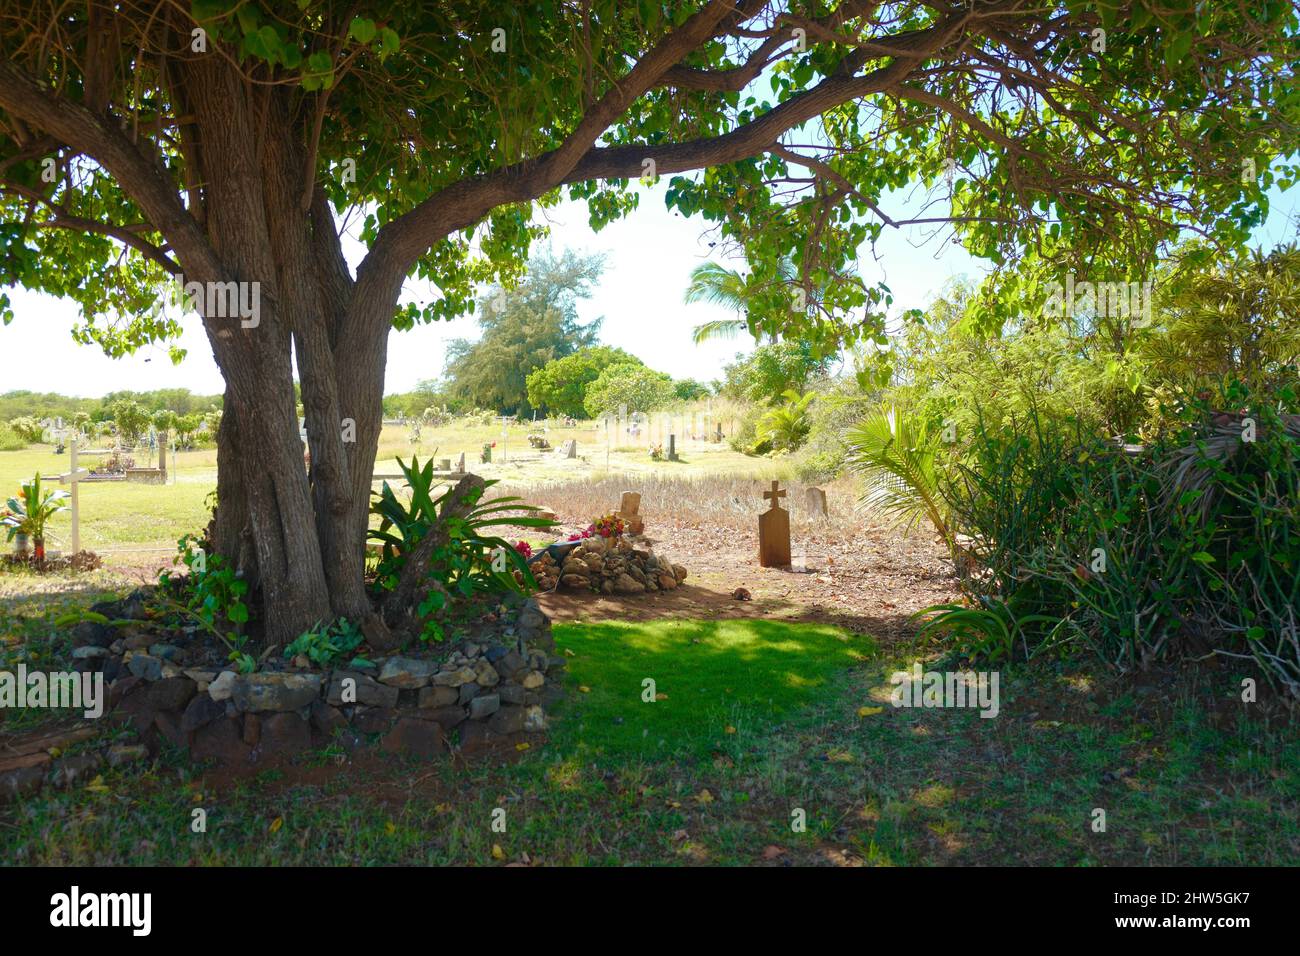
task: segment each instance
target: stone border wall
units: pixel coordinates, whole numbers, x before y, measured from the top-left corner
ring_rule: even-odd
[[[176,649],[165,645],[128,647],[132,640],[112,643],[121,653],[91,645],[73,651],[88,668],[115,675],[109,687],[109,710],[114,720],[130,722],[152,753],[161,738],[187,750],[195,759],[213,759],[224,765],[284,759],[340,740],[349,750],[365,743],[368,735],[378,735],[382,750],[428,758],[451,752],[471,753],[501,744],[524,740],[547,729],[547,709],[561,698],[566,659],[555,654],[550,622],[533,598],[525,600],[510,620],[497,621],[491,632],[460,642],[442,662],[412,655],[376,658],[374,670],[284,670],[240,675],[232,668],[185,667],[168,659]]]

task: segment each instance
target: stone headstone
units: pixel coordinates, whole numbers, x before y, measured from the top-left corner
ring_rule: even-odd
[[[763,492],[763,497],[771,501],[771,509],[759,515],[759,562],[761,567],[788,567],[791,563],[789,513],[779,505],[779,499],[786,496],[786,491],[779,489],[779,482],[774,480],[770,491]]]
[[[644,529],[644,522],[639,513],[639,508],[641,497],[640,493],[628,491],[622,494],[619,508],[617,514],[623,521],[626,533],[636,535],[643,533]]]
[[[559,451],[559,457],[566,459],[574,459],[577,457],[576,452],[576,440],[572,439],[568,439],[561,444]]]
[[[446,472],[451,470],[451,458],[444,458],[439,460],[439,470]]]
[[[806,506],[810,515],[824,517],[828,516],[827,500],[825,490],[814,487],[808,487],[806,490]]]
[[[466,473],[466,466],[465,453],[461,452],[457,460],[456,467],[456,474],[462,474]]]
[[[673,461],[677,461],[678,459],[676,448],[676,438],[675,434],[670,434],[668,437],[668,460]]]

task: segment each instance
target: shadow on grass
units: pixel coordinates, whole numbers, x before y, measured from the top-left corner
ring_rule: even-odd
[[[553,628],[557,645],[570,659],[569,698],[561,708],[557,742],[591,757],[705,757],[730,735],[760,733],[825,692],[833,675],[875,653],[875,641],[834,626],[748,619],[706,621],[661,619],[656,621],[561,624]]]

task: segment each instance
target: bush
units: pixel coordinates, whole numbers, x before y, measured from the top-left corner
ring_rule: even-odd
[[[1142,448],[1125,447],[1030,416],[1012,418],[996,429],[979,419],[965,459],[942,483],[958,531],[968,536],[974,572],[963,578],[980,618],[941,610],[937,623],[948,622],[956,647],[992,648],[993,644],[968,641],[972,630],[988,626],[990,614],[999,616],[1017,646],[997,645],[999,650],[1027,655],[1085,647],[1122,672],[1143,668],[1161,658],[1184,655],[1255,659],[1269,680],[1300,702],[1300,454],[1300,416],[1276,410],[1295,406],[1295,394],[1287,390],[1250,404],[1251,414],[1215,412],[1202,403],[1181,410],[1181,425]]]
[[[19,433],[8,424],[0,422],[0,451],[15,451],[24,450],[29,444]]]
[[[10,420],[9,427],[25,444],[36,444],[42,442],[44,437],[44,428],[37,419],[30,417],[20,417]]]

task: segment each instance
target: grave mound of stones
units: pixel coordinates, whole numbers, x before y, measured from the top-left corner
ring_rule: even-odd
[[[269,657],[258,672],[241,675],[232,664],[214,663],[211,643],[200,629],[190,627],[164,631],[143,623],[147,596],[142,589],[123,600],[95,605],[91,610],[111,620],[142,620],[122,627],[87,621],[72,628],[74,669],[102,673],[108,697],[104,719],[132,726],[139,742],[78,758],[87,767],[65,767],[50,755],[32,757],[21,767],[0,768],[0,796],[24,792],[48,782],[69,781],[104,761],[121,761],[156,754],[163,740],[184,749],[195,759],[213,759],[222,766],[284,759],[338,742],[348,749],[377,744],[382,750],[427,758],[500,749],[534,738],[548,727],[548,710],[562,698],[566,658],[556,654],[549,619],[534,599],[509,595],[453,644],[410,648],[398,655],[371,658],[363,665],[323,669]]]
[[[605,594],[636,595],[652,592],[673,590],[687,578],[687,568],[655,554],[648,544],[640,547],[631,538],[623,536],[611,537],[592,536],[578,541],[557,561],[548,550],[530,565],[540,588],[547,590],[554,588],[584,590]]]

